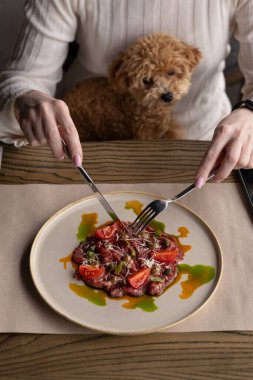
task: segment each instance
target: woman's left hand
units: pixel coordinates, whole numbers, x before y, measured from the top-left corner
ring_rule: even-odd
[[[233,111],[219,123],[215,130],[213,138],[206,153],[205,154],[195,176],[195,181],[196,187],[201,188],[205,183],[209,174],[214,168],[218,167],[214,179],[217,182],[221,182],[230,174],[233,169],[246,168],[253,168],[253,112],[245,108],[241,108]]]

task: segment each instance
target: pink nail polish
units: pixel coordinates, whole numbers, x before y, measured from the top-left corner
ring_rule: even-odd
[[[196,181],[195,182],[195,186],[199,189],[201,189],[204,184],[204,178],[202,177],[198,177]]]
[[[82,165],[82,161],[80,156],[81,155],[78,154],[74,155],[73,160],[73,162],[76,167],[80,167]]]

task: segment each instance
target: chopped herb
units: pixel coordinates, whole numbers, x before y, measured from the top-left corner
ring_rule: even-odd
[[[118,274],[120,274],[123,269],[126,265],[126,262],[125,261],[121,261],[116,265],[115,269],[115,273]]]
[[[124,262],[127,263],[129,262],[130,258],[130,256],[126,255],[125,255],[123,259]]]
[[[165,281],[163,279],[159,277],[152,276],[151,275],[150,280],[154,282],[158,282],[162,283]]]
[[[136,256],[136,252],[135,252],[134,248],[129,248],[130,254],[130,255],[132,258]]]
[[[168,247],[171,245],[171,241],[169,239],[165,238],[164,241],[165,246]]]
[[[96,256],[94,252],[89,250],[88,250],[86,254],[86,258],[89,260],[95,260],[96,258]]]

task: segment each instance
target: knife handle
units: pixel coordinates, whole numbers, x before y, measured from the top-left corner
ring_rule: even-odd
[[[81,166],[77,167],[76,168],[84,178],[88,184],[89,186],[93,186],[94,184],[91,178],[84,168]]]
[[[88,184],[89,185],[91,186],[94,185],[94,184],[91,178],[84,168],[81,166],[76,167],[76,168],[84,178]],[[61,138],[62,143],[63,147],[64,150],[69,159],[71,160],[71,158],[69,150],[65,141]]]

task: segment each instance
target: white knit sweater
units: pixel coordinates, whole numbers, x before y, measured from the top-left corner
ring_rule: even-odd
[[[192,83],[189,93],[175,108],[175,118],[186,127],[188,139],[211,139],[214,129],[219,121],[230,112],[231,108],[226,94],[223,74],[224,62],[228,52],[231,33],[240,43],[239,63],[245,78],[245,85],[243,89],[244,98],[253,98],[253,0],[35,0],[26,2],[26,20],[11,63],[0,77],[0,140],[20,146],[26,142],[13,113],[13,104],[16,96],[30,89],[37,89],[55,95],[57,83],[62,79],[62,65],[67,55],[68,43],[76,39],[80,45],[77,62],[68,76],[68,87],[85,77],[105,75],[108,66],[115,54],[139,37],[151,33],[160,31],[168,33],[196,46],[202,51],[203,59],[193,74]]]

